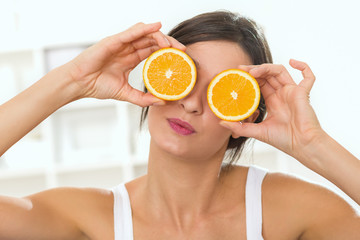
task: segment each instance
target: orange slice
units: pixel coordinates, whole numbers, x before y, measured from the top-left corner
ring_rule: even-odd
[[[214,78],[209,84],[207,94],[208,104],[215,115],[224,120],[231,121],[239,121],[247,118],[253,114],[259,105],[260,99],[260,90],[257,81],[247,72],[237,69],[230,69],[222,72],[216,76]]]
[[[183,51],[173,48],[164,48],[155,52],[149,56],[144,65],[143,72],[143,77],[145,85],[149,92],[160,99],[172,101],[181,99],[190,93],[194,86],[196,81],[196,68],[192,59]]]

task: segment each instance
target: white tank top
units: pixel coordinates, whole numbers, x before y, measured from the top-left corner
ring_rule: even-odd
[[[246,212],[246,222],[247,240],[263,240],[262,233],[262,217],[261,188],[263,180],[267,172],[266,170],[258,167],[250,166],[247,177],[245,198]],[[129,196],[124,183],[122,183],[112,189],[114,196],[114,228],[115,240],[133,240],[132,214]]]

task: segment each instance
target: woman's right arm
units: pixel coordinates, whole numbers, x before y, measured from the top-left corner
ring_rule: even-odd
[[[50,72],[45,76],[30,87],[19,94],[7,102],[0,106],[0,156],[4,154],[8,149],[42,121],[59,108],[67,103],[72,101],[73,96],[76,96],[77,92],[76,86],[66,74],[63,70],[64,66]]]
[[[83,204],[88,204],[86,199],[84,198],[85,194],[80,191],[64,188],[57,188],[22,198],[18,198],[5,196],[0,196],[0,239],[14,239],[18,240],[25,239],[88,239],[86,233],[79,227],[79,220],[83,211],[82,206],[77,206],[75,199],[82,199]]]
[[[131,87],[128,81],[129,74],[139,63],[150,55],[154,51],[162,47],[167,47],[172,46],[184,50],[185,47],[170,37],[164,35],[159,31],[161,23],[147,24],[139,23],[123,32],[118,34],[104,39],[86,50],[70,62],[51,71],[41,79],[30,87],[4,104],[0,106],[0,156],[2,156],[10,147],[51,114],[61,107],[75,100],[82,98],[114,99],[131,102],[140,106],[147,106],[157,102],[161,104],[162,100],[156,98],[148,93],[144,93]]]
[[[131,87],[128,81],[129,72],[154,51],[163,47],[175,47],[184,50],[185,47],[173,39],[160,33],[161,23],[147,24],[139,23],[123,32],[104,39],[86,50],[71,61],[51,71],[37,82],[4,104],[0,106],[0,157],[4,154],[9,148],[50,115],[61,107],[73,101],[83,98],[113,99],[130,102],[142,106],[146,106],[154,104],[163,104],[162,100],[156,98],[148,93],[144,93]],[[0,239],[40,239],[44,238],[51,239],[63,238],[67,232],[73,234],[74,238],[78,239],[79,233],[70,218],[59,215],[57,209],[61,209],[62,201],[57,202],[57,197],[64,194],[53,190],[50,195],[48,191],[26,198],[0,197]],[[51,235],[41,235],[46,233]]]

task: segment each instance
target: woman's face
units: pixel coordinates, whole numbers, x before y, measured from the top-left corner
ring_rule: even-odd
[[[220,120],[209,108],[207,100],[207,88],[211,80],[219,73],[224,70],[232,68],[238,68],[239,65],[247,65],[252,64],[248,56],[236,43],[224,41],[208,41],[191,44],[187,46],[186,52],[195,62],[197,69],[197,81],[195,86],[190,94],[184,98],[177,101],[169,102],[164,106],[154,106],[150,107],[148,117],[149,129],[151,136],[153,146],[174,156],[190,160],[206,160],[210,158],[218,157],[222,158],[227,146],[231,132],[223,127],[219,124]]]

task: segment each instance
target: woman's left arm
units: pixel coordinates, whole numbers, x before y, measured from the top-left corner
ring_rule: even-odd
[[[302,159],[298,159],[301,163],[311,159],[313,165],[311,169],[324,177],[336,185],[341,189],[357,203],[360,205],[360,162],[357,158],[327,134],[324,131],[321,137],[320,135],[316,143],[310,145],[304,150]]]
[[[244,122],[244,123],[222,121],[221,124],[226,127],[233,131],[233,137],[245,136],[246,137],[252,137],[269,144],[281,150],[290,155],[307,167],[321,175],[336,185],[341,189],[355,201],[360,205],[360,161],[332,138],[322,129],[314,111],[310,104],[310,92],[315,80],[315,77],[310,68],[306,63],[294,60],[289,60],[292,67],[301,71],[304,79],[297,85],[284,66],[280,65],[268,64],[249,66],[240,66],[241,69],[247,71],[257,79],[267,107],[268,114],[265,120],[261,123],[257,124]]]

